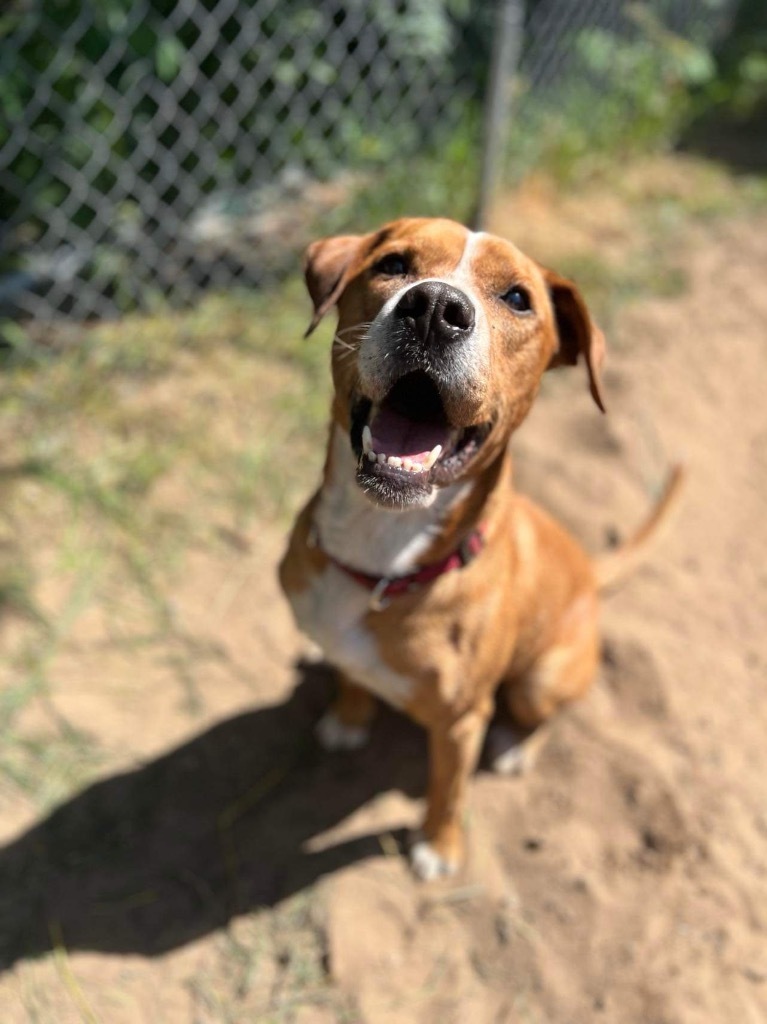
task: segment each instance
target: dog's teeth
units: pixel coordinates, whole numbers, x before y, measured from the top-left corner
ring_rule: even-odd
[[[363,455],[372,463],[376,463],[398,469],[403,469],[411,473],[422,473],[429,470],[438,457],[442,449],[440,445],[435,446],[423,462],[408,457],[388,456],[384,453],[375,453],[370,446],[372,437],[368,428],[364,426],[362,435],[363,447]]]
[[[427,457],[423,464],[424,470],[429,470],[434,465],[442,451],[442,446],[438,444],[432,450]]]

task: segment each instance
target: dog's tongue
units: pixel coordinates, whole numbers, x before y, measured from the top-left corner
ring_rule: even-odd
[[[450,431],[448,427],[426,422],[415,421],[384,407],[374,418],[370,424],[372,439],[371,447],[377,453],[383,453],[388,456],[407,457],[417,461],[423,461],[437,445],[446,446],[450,436]]]

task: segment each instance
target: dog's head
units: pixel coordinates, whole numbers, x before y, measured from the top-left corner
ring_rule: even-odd
[[[335,304],[340,317],[333,347],[334,415],[358,458],[357,481],[374,502],[394,509],[428,505],[439,487],[479,474],[496,459],[532,405],[545,369],[584,358],[593,400],[604,410],[599,375],[605,343],[574,284],[537,264],[506,240],[484,233],[472,233],[458,223],[440,219],[401,219],[370,235],[333,237],[312,243],[306,255],[306,280],[315,310],[308,334]]]

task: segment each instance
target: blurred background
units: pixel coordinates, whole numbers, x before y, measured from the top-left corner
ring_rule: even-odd
[[[3,1022],[241,1022],[314,1024],[467,1022],[689,1024],[767,1020],[764,949],[764,711],[756,691],[767,662],[761,637],[766,610],[761,533],[767,477],[763,399],[767,248],[767,7],[749,0],[4,0],[0,12],[0,835],[0,997]],[[495,231],[577,281],[609,339],[608,418],[597,420],[578,372],[548,376],[531,422],[515,441],[518,479],[596,551],[646,509],[675,453],[695,465],[687,524],[670,553],[606,622],[605,678],[583,722],[568,718],[533,790],[477,780],[474,808],[488,841],[468,882],[433,898],[414,886],[396,853],[400,828],[416,821],[423,782],[422,736],[386,714],[371,751],[329,762],[312,747],[311,724],[327,700],[328,679],[296,664],[302,648],[273,579],[288,525],[321,468],[329,395],[330,323],[303,342],[310,307],[300,279],[301,251],[313,237],[368,229],[403,214],[448,216]],[[725,712],[713,687],[725,678],[730,696]],[[682,713],[676,694],[687,693],[695,713]]]
[[[765,81],[763,38],[753,31],[759,7],[730,0],[663,0],[656,3],[558,0],[432,0],[381,4],[255,0],[229,2],[100,0],[96,3],[12,1],[2,13],[0,169],[1,200],[0,312],[18,312],[50,320],[63,313],[83,321],[151,307],[162,301],[192,302],[209,288],[265,286],[293,271],[297,251],[312,236],[354,224],[365,226],[410,208],[430,212],[450,207],[459,219],[486,212],[491,189],[541,166],[569,175],[581,158],[671,146],[702,108],[728,103],[741,116],[754,104]]]

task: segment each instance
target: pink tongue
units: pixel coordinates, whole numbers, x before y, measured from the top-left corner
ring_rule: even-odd
[[[427,456],[437,444],[445,446],[449,438],[449,428],[433,424],[415,421],[387,409],[382,409],[370,424],[372,439],[371,450],[389,456],[408,457],[421,460]]]

